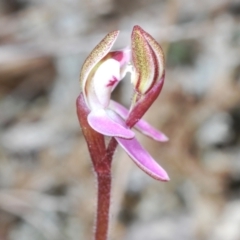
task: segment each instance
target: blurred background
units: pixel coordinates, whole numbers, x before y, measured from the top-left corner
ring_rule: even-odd
[[[240,240],[240,22],[240,0],[203,0],[199,1],[183,0],[89,0],[0,0],[0,240],[79,240],[91,239],[94,219],[96,183],[94,179],[91,163],[75,112],[75,101],[80,91],[79,76],[81,65],[90,51],[109,31],[119,29],[121,34],[115,48],[125,47],[129,44],[132,27],[137,24],[147,31],[162,44],[167,60],[167,68],[166,81],[162,93],[144,117],[157,128],[162,130],[171,140],[167,143],[158,143],[138,134],[139,140],[168,172],[171,178],[169,184],[155,181],[138,169],[119,147],[115,155],[113,174],[113,189],[110,240]],[[130,103],[132,90],[127,77],[113,95],[126,106]]]

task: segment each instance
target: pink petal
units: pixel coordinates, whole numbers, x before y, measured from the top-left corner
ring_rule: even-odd
[[[89,125],[96,131],[104,135],[109,136],[120,137],[129,139],[134,137],[135,136],[134,132],[127,128],[122,124],[118,121],[116,121],[110,117],[104,109],[99,109],[97,110],[91,111],[87,118],[88,120]]]
[[[170,180],[167,173],[166,172],[150,155],[140,144],[136,139],[137,138],[129,139],[125,139],[117,137],[116,139],[121,146],[132,159],[142,170],[152,177],[158,180],[164,181],[168,181]]]
[[[112,109],[124,119],[126,119],[128,115],[129,111],[129,110],[122,105],[117,102],[113,100],[111,100],[110,103],[109,107]]]
[[[165,142],[169,140],[167,136],[163,133],[159,131],[153,127],[145,121],[141,119],[134,125],[134,126],[137,130],[141,132],[145,135],[152,138],[157,141],[161,142]],[[117,113],[124,119],[127,119],[129,110],[120,104],[116,102],[111,100],[110,105],[113,110]]]
[[[159,131],[153,127],[145,121],[141,119],[134,125],[135,128],[145,135],[150,137],[157,141],[162,142],[167,142],[169,140],[167,136],[163,133]]]

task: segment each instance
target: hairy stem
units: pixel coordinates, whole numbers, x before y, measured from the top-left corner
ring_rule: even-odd
[[[97,174],[98,193],[97,208],[96,224],[95,235],[95,240],[107,240],[108,235],[109,221],[110,200],[111,190],[111,174],[110,172],[108,173],[101,173]]]
[[[108,161],[112,161],[113,156],[118,144],[118,143],[115,138],[111,138],[111,139],[108,145],[107,150],[107,158],[110,160]]]
[[[95,236],[94,240],[107,240],[108,235],[109,223],[110,200],[111,194],[111,168],[112,158],[115,150],[117,146],[117,142],[113,137],[110,141],[108,148],[106,149],[105,145],[104,136],[92,129],[89,125],[87,119],[87,115],[89,114],[89,110],[85,103],[84,99],[81,93],[77,99],[77,113],[80,124],[81,125],[83,134],[86,140],[91,158],[96,175],[97,179],[97,185],[98,189],[97,194],[97,210],[96,221]]]
[[[109,223],[109,213],[110,209],[111,193],[111,166],[113,155],[116,149],[117,145],[117,141],[113,138],[112,138],[109,143],[108,148],[107,147],[105,158],[101,162],[98,168],[97,169],[95,168],[97,179],[98,190],[97,205],[96,228],[95,233],[95,240],[107,240],[108,235]]]

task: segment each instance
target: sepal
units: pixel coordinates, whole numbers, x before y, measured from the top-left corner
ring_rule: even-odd
[[[126,152],[131,158],[139,168],[140,168],[145,172],[152,177],[157,180],[164,181],[168,181],[170,180],[168,174],[151,156],[139,143],[135,138],[131,139],[116,138],[116,139],[120,145]]]

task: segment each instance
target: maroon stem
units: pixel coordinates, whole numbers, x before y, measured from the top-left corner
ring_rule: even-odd
[[[108,235],[109,221],[109,217],[111,188],[111,174],[110,172],[108,173],[103,173],[97,174],[98,193],[97,208],[96,224],[95,235],[95,240],[106,240]]]
[[[115,151],[118,144],[118,143],[115,138],[111,138],[111,139],[108,145],[107,150],[107,157],[109,161],[112,161],[113,156]]]
[[[97,208],[96,226],[95,235],[95,240],[106,240],[108,235],[109,223],[110,199],[111,201],[111,166],[113,155],[117,146],[117,141],[113,138],[112,138],[109,143],[104,159],[101,162],[98,169],[95,169],[97,176],[98,191]]]
[[[93,130],[89,125],[87,119],[87,115],[89,114],[89,110],[85,103],[85,102],[83,97],[81,93],[77,100],[77,113],[80,124],[82,128],[82,131],[87,143],[93,166],[97,179],[98,194],[97,199],[97,212],[96,221],[95,236],[94,240],[107,240],[109,224],[110,196],[111,198],[111,164],[113,155],[117,145],[117,141],[113,138],[111,139],[107,150],[105,146],[104,136]]]
[[[109,213],[110,209],[111,193],[111,166],[113,155],[117,146],[117,141],[113,138],[112,138],[109,143],[105,156],[102,161],[98,164],[98,168],[95,168],[96,173],[97,177],[98,192],[97,207],[96,225],[95,236],[95,240],[107,240],[108,235],[109,223]]]

